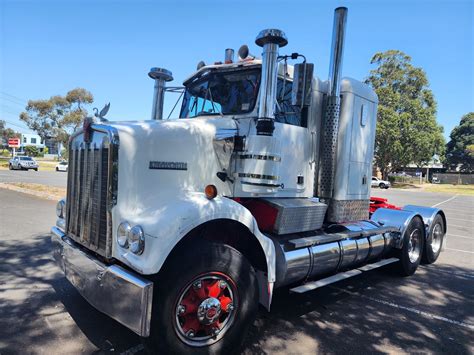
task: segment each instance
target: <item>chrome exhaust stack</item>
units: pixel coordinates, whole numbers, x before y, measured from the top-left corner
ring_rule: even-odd
[[[276,98],[278,67],[278,49],[287,45],[288,41],[284,32],[277,29],[267,29],[260,32],[255,42],[258,46],[263,47],[262,60],[262,72],[259,96],[259,104],[257,124],[257,135],[272,136],[274,129],[274,125]]]
[[[152,120],[162,120],[163,116],[163,112],[164,96],[166,86],[166,82],[174,80],[171,71],[161,68],[157,68],[155,67],[150,69],[148,76],[154,80],[154,92],[152,110]]]
[[[340,84],[341,78],[345,33],[348,9],[344,7],[335,8],[335,13],[333,27],[333,34],[331,48],[331,55],[329,73],[329,84],[323,123],[321,142],[320,147],[320,170],[318,175],[319,183],[319,188],[318,195],[324,202],[329,204],[333,194],[336,165],[336,155],[339,126],[340,108]]]
[[[230,64],[234,62],[234,49],[228,48],[225,51],[225,64]]]

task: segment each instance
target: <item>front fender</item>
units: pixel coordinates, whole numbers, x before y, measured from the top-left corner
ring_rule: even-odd
[[[228,198],[219,196],[211,200],[207,199],[203,193],[191,192],[177,197],[166,203],[158,203],[154,206],[141,211],[128,209],[126,205],[117,206],[114,212],[114,232],[120,223],[126,219],[132,226],[137,224],[141,225],[145,233],[145,249],[142,255],[136,255],[120,247],[117,243],[113,242],[113,253],[116,258],[142,274],[155,274],[160,270],[167,257],[179,241],[193,229],[206,222],[218,219],[228,219],[236,221],[246,226],[258,241],[266,257],[268,276],[268,282],[275,282],[275,250],[272,241],[261,233],[253,216],[244,206]]]

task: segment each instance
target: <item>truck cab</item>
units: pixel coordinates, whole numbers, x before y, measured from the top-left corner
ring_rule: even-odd
[[[274,288],[285,287],[294,293],[305,292],[395,262],[404,276],[413,274],[421,261],[434,262],[439,255],[446,230],[445,214],[437,208],[409,206],[399,209],[380,208],[369,214],[370,187],[376,123],[377,97],[371,88],[357,80],[340,77],[347,8],[337,8],[335,15],[330,76],[326,82],[314,75],[314,66],[299,53],[279,54],[288,41],[283,31],[268,28],[257,35],[256,44],[263,49],[261,59],[249,55],[245,45],[236,61],[231,50],[226,50],[225,63],[203,64],[182,84],[183,99],[179,118],[163,120],[163,93],[179,89],[165,86],[172,78],[171,71],[153,67],[148,75],[155,81],[151,121],[109,121],[89,118],[70,138],[67,197],[58,203],[58,220],[52,231],[55,258],[68,279],[91,304],[141,336],[150,351],[177,352],[222,352],[235,350],[240,343],[260,304],[270,311]]]

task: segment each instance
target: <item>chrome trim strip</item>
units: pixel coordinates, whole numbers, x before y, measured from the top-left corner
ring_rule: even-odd
[[[265,155],[245,154],[241,155],[238,155],[239,159],[246,159],[265,160],[279,162],[281,161],[281,157],[277,156]]]
[[[151,312],[153,293],[153,283],[137,274],[117,265],[106,265],[81,250],[57,227],[53,227],[51,239],[54,247],[53,255],[57,263],[64,273],[66,277],[82,296],[93,306],[98,310],[106,314],[144,338],[150,335]]]
[[[241,184],[246,185],[258,186],[271,187],[281,187],[281,184],[273,184],[259,183],[255,183],[242,181]]]
[[[279,179],[279,177],[277,176],[267,175],[248,173],[239,173],[238,176],[240,177],[257,179],[272,180],[278,181]]]

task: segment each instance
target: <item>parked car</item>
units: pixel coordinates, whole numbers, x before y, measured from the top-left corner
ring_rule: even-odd
[[[372,177],[371,184],[372,187],[378,187],[384,189],[382,188],[388,189],[390,186],[390,182],[388,181],[383,180],[376,177]]]
[[[12,170],[28,170],[32,169],[36,171],[38,171],[39,164],[38,166],[38,164],[33,158],[25,156],[17,156],[9,160],[9,169]]]
[[[65,161],[58,163],[56,166],[56,171],[66,171],[67,173],[68,167],[68,162],[66,161]]]

